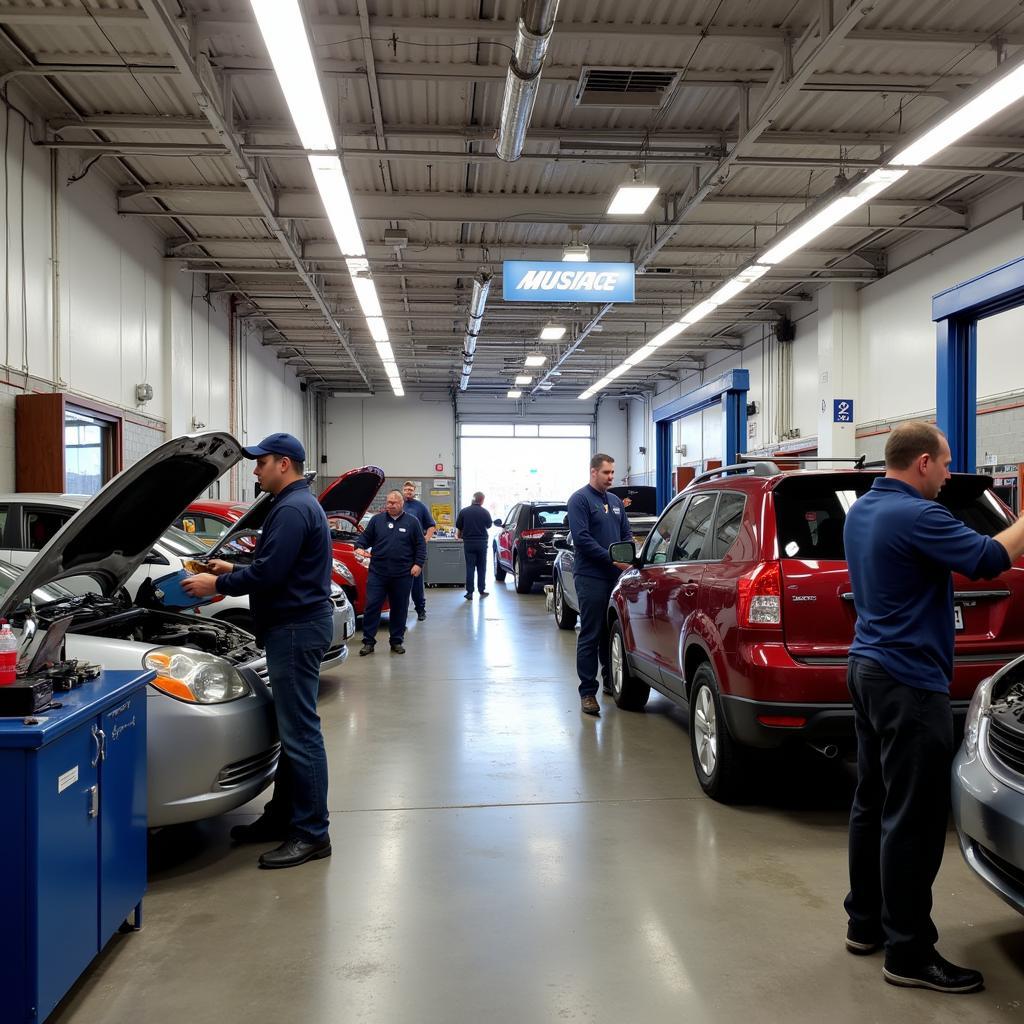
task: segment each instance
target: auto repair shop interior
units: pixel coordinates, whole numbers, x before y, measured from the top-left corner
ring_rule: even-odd
[[[869,936],[848,916],[850,816],[859,771],[847,662],[864,606],[843,529],[884,469],[886,441],[912,420],[938,425],[948,442],[952,477],[929,505],[991,539],[1016,523],[1024,478],[1024,13],[1018,0],[952,4],[929,0],[0,0],[4,297],[0,384],[0,618],[0,794],[0,1017],[5,1022],[457,1022],[1014,1021],[1024,1004],[1024,561],[979,581],[953,573],[950,702],[956,738],[940,770],[914,780],[949,812],[930,912],[943,958],[983,973],[985,983],[921,987],[888,903]],[[275,492],[261,493],[243,449],[279,432],[300,439],[309,487],[331,526],[331,641],[321,660],[318,707],[327,761],[330,846],[284,872],[259,868],[275,844],[237,841],[270,799],[281,752],[274,678],[248,595],[190,595],[212,559],[257,563]],[[364,529],[403,485],[435,523],[400,657],[382,643],[396,610],[385,608],[374,657],[358,657],[372,573],[355,554]],[[577,506],[630,525],[635,546],[616,549],[622,574],[588,621],[609,632],[596,708],[581,700],[576,652],[595,581],[569,527],[596,453],[612,458],[611,493]],[[469,583],[457,518],[478,491],[491,517],[483,587]]]

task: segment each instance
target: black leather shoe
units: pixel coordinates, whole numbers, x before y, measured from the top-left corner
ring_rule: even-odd
[[[847,950],[854,955],[870,955],[882,948],[884,944],[884,936],[880,932],[860,932],[851,925],[848,925],[845,943]]]
[[[259,859],[259,867],[264,868],[285,868],[299,865],[311,860],[321,859],[331,856],[332,850],[329,838],[319,842],[312,842],[292,836],[275,849],[261,855]]]
[[[249,824],[233,826],[230,831],[230,838],[237,843],[251,843],[280,842],[288,836],[288,824],[271,818],[264,814],[259,818]]]
[[[418,621],[423,621],[427,618],[425,610],[417,612],[417,617]]]
[[[359,652],[359,656],[361,657],[373,654],[375,649],[375,645],[369,644],[364,643]]]
[[[464,598],[467,600],[472,600],[473,598],[473,594],[472,592],[468,592],[464,594]]]
[[[391,653],[400,655],[405,653],[405,647],[401,644],[392,644],[391,647]]]
[[[887,955],[882,974],[886,981],[896,986],[922,988],[952,994],[973,992],[982,988],[984,980],[980,972],[952,964],[934,951],[925,958],[911,963],[902,963],[899,959]]]
[[[485,597],[489,596],[489,592],[485,590],[481,590],[479,593],[481,597]]]

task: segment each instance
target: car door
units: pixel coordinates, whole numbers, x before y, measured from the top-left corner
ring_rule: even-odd
[[[695,494],[688,504],[670,554],[669,563],[660,575],[651,595],[652,617],[652,650],[665,685],[679,693],[683,692],[680,652],[681,640],[690,618],[698,607],[701,581],[705,570],[706,547],[710,536],[718,496],[717,491]]]
[[[12,542],[8,535],[8,529],[13,533],[15,526],[13,519],[12,507],[7,501],[0,504],[0,559],[10,561],[10,550]]]
[[[655,650],[653,594],[669,569],[669,560],[677,531],[688,503],[688,499],[681,499],[667,508],[650,534],[640,553],[640,567],[623,572],[618,584],[618,591],[623,601],[634,648],[633,652],[636,665],[641,671],[660,679]]]
[[[511,571],[512,566],[514,542],[516,534],[516,529],[522,506],[518,504],[509,511],[504,519],[498,539],[498,552],[501,563]]]

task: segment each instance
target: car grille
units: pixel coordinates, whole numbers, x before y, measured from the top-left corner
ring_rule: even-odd
[[[1018,774],[1024,775],[1024,736],[1017,730],[1010,728],[993,715],[989,719],[989,727],[987,731],[988,744],[990,753],[1005,767]]]
[[[1024,889],[1024,871],[1000,857],[984,846],[979,843],[974,848],[995,872]]]
[[[280,751],[280,743],[275,743],[271,748],[251,757],[225,766],[218,775],[217,785],[223,789],[230,789],[238,786],[257,776],[264,774],[268,768],[276,766]]]

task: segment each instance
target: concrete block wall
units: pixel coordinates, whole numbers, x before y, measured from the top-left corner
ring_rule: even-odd
[[[0,492],[6,493],[15,491],[15,398],[21,391],[5,383],[0,383]]]
[[[125,419],[123,423],[123,460],[125,469],[132,465],[166,440],[166,431],[162,422],[155,420],[148,422]]]

